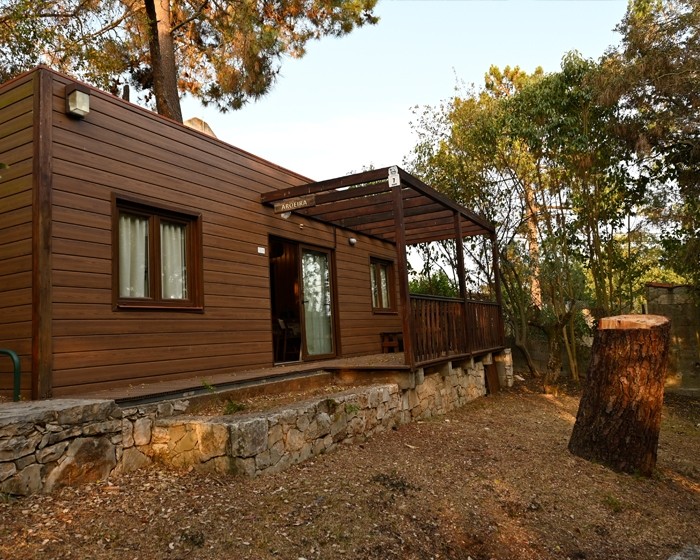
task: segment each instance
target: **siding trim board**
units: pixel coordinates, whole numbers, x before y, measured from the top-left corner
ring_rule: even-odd
[[[34,76],[34,142],[32,196],[33,215],[32,242],[32,379],[31,395],[33,399],[48,398],[52,396],[53,353],[52,348],[52,257],[51,253],[52,187],[52,112],[51,108],[52,76],[46,72],[37,72]]]

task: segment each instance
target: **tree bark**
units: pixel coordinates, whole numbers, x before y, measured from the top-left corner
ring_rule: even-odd
[[[624,315],[602,319],[596,332],[584,390],[569,445],[569,452],[589,460],[599,461],[615,470],[650,476],[655,469],[670,338],[670,322],[666,317],[650,315]]]
[[[153,79],[153,90],[156,101],[156,109],[159,114],[180,122],[183,121],[178,91],[178,78],[173,39],[171,34],[170,11],[170,0],[145,0],[146,13],[149,20],[149,47]]]

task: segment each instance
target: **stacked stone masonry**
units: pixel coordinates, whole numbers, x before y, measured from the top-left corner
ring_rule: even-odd
[[[448,364],[427,376],[420,370],[414,387],[402,390],[396,383],[361,387],[331,397],[300,402],[257,414],[213,417],[185,415],[188,401],[171,401],[147,406],[122,409],[112,401],[60,400],[5,404],[0,407],[0,493],[26,495],[106,478],[111,474],[134,471],[157,461],[177,467],[190,467],[207,472],[234,473],[249,476],[278,471],[330,450],[341,444],[362,441],[377,432],[410,422],[444,414],[486,394],[483,364],[468,361],[461,364]]]

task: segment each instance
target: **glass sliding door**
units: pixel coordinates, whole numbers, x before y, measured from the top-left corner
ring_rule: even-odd
[[[303,307],[304,337],[306,352],[308,356],[316,356],[331,355],[335,354],[333,330],[331,273],[329,252],[316,249],[302,248],[301,259]]]

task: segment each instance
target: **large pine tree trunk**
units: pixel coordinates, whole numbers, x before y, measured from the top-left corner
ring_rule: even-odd
[[[146,13],[149,20],[149,42],[150,60],[153,73],[153,91],[156,101],[156,109],[159,114],[180,122],[183,122],[178,90],[178,78],[173,39],[171,35],[170,13],[170,0],[145,0]]]
[[[666,317],[648,315],[624,315],[602,319],[596,332],[585,386],[569,446],[571,452],[586,459],[599,461],[616,470],[626,472],[636,472],[649,476],[655,468],[670,336],[670,323]]]

